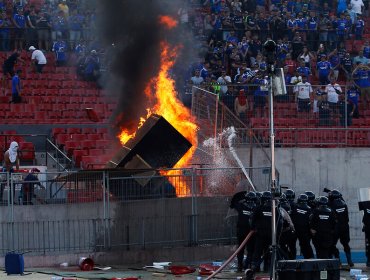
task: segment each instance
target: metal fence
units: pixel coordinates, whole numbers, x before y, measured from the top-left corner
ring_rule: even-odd
[[[175,170],[149,170],[154,173],[129,174],[123,170],[52,173],[39,173],[36,180],[29,180],[28,173],[0,173],[2,194],[1,199],[2,210],[0,214],[0,252],[5,253],[13,250],[20,251],[29,251],[34,255],[58,252],[89,252],[170,246],[194,246],[202,244],[228,244],[235,241],[235,217],[226,218],[230,198],[235,192],[235,187],[242,178],[240,168],[198,168]],[[258,190],[266,190],[270,183],[270,167],[246,169]]]
[[[353,116],[349,111],[351,107],[347,106],[349,92],[353,88],[344,82],[339,84],[342,94],[338,97],[339,101],[335,104],[331,103],[327,104],[327,93],[325,93],[325,86],[317,85],[312,85],[312,92],[308,101],[302,106],[296,98],[295,93],[297,89],[294,85],[287,85],[287,94],[275,96],[273,104],[274,128],[277,145],[288,147],[370,147],[370,111],[367,101],[362,95],[358,102],[357,111]],[[238,132],[237,144],[253,144],[255,148],[268,146],[270,134],[269,97],[267,96],[257,102],[255,93],[258,85],[250,84],[230,84],[226,94],[219,93],[214,85],[205,85],[201,87],[193,87],[191,92],[192,96],[192,111],[200,124],[200,135],[205,137],[214,137],[227,127],[234,126]],[[236,101],[242,88],[247,105],[247,109],[240,115],[236,110]]]

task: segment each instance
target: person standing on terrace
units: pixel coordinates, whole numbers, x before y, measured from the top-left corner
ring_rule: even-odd
[[[14,142],[11,142],[9,149],[5,152],[4,157],[4,159],[2,171],[5,172],[10,172],[8,173],[14,172],[14,164],[15,166],[15,170],[19,170],[19,161],[18,150],[19,146],[17,142],[13,141]]]

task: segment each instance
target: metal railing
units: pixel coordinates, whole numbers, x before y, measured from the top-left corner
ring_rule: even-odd
[[[352,115],[349,111],[347,95],[350,87],[345,84],[340,84],[343,94],[338,103],[323,104],[327,95],[318,95],[317,92],[324,92],[324,86],[318,85],[312,85],[312,94],[304,107],[299,106],[294,93],[295,85],[287,85],[288,94],[275,96],[274,100],[274,125],[277,146],[292,147],[304,146],[309,147],[370,147],[370,114],[369,105],[364,97],[359,98],[357,109],[360,115]],[[235,126],[238,133],[237,144],[249,144],[262,147],[266,147],[269,143],[269,107],[268,96],[264,97],[263,105],[257,103],[254,95],[257,85],[249,84],[229,84],[227,94],[219,94],[209,91],[210,88],[193,87],[192,96],[192,111],[200,123],[200,134],[209,137],[213,137],[228,126]],[[239,94],[239,89],[244,89],[246,101],[249,106],[240,116],[235,110],[235,101]],[[254,141],[250,138],[252,134]]]
[[[197,245],[205,243],[225,244],[235,240],[235,217],[225,224],[225,218],[229,204],[229,199],[235,192],[235,186],[242,178],[240,168],[195,168],[178,170],[177,175],[163,173],[170,170],[156,170],[156,175],[130,175],[120,170],[106,171],[48,173],[39,173],[36,180],[28,180],[29,173],[0,173],[2,194],[1,199],[2,210],[0,214],[0,252],[4,253],[11,250],[28,251],[35,255],[56,252],[90,252],[106,250],[144,248],[163,246]],[[258,190],[265,190],[270,180],[269,167],[247,169]],[[186,192],[182,190],[186,184]]]

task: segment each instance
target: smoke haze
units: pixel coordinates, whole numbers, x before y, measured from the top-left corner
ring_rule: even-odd
[[[155,76],[158,72],[160,64],[160,42],[164,39],[175,45],[180,44],[188,47],[189,42],[184,42],[183,38],[188,36],[181,36],[176,28],[170,31],[159,24],[158,16],[163,15],[168,15],[176,17],[177,10],[186,0],[108,0],[99,0],[99,15],[102,19],[99,23],[101,35],[105,44],[115,44],[111,55],[111,77],[108,82],[108,91],[112,91],[116,93],[118,101],[118,109],[112,116],[113,126],[117,131],[124,127],[130,130],[136,128],[140,117],[146,115],[146,109],[148,105],[144,91],[151,78]],[[183,48],[182,53],[183,61],[189,56],[187,50]]]

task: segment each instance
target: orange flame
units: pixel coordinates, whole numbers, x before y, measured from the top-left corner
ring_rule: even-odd
[[[159,20],[160,24],[164,25],[167,29],[171,29],[177,26],[178,22],[174,19],[172,17],[165,15],[161,15],[163,16],[159,16]]]
[[[179,48],[175,48],[169,51],[169,44],[162,42],[161,47],[162,51],[161,56],[161,65],[159,74],[156,83],[156,94],[157,102],[153,110],[158,114],[161,115],[193,145],[188,151],[178,162],[174,167],[175,168],[185,167],[189,162],[193,155],[197,146],[197,135],[196,137],[197,126],[195,122],[195,118],[191,115],[190,111],[178,100],[174,80],[169,77],[169,71],[174,65],[176,53]],[[190,191],[185,181],[175,179],[180,175],[181,175],[179,170],[170,170],[163,173],[169,177],[169,181],[175,186],[177,196],[184,196]]]
[[[191,114],[189,109],[185,107],[177,97],[177,93],[175,89],[175,81],[169,76],[169,72],[175,63],[176,53],[180,47],[170,49],[170,46],[165,42],[161,42],[161,64],[159,72],[157,76],[149,82],[145,90],[145,94],[149,97],[153,98],[154,105],[152,109],[147,109],[147,117],[141,117],[138,127],[138,130],[153,112],[154,113],[162,116],[194,146],[182,157],[174,167],[175,168],[180,168],[184,167],[188,164],[194,153],[197,146],[197,138],[196,134],[197,130],[196,120]],[[179,170],[169,170],[161,173],[168,176],[171,183],[175,186],[177,196],[185,196],[189,191],[185,181],[175,179],[180,175]],[[130,132],[124,128],[119,135],[121,143],[124,145],[127,141],[135,136],[136,132]],[[155,95],[151,94],[154,89]]]

